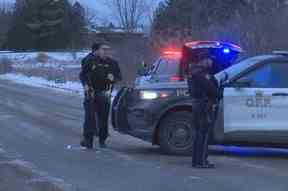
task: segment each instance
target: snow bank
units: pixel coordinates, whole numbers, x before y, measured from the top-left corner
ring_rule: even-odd
[[[88,51],[85,51],[81,52],[0,52],[0,59],[6,59],[10,60],[13,64],[13,68],[59,68],[57,69],[66,68],[71,68],[69,69],[76,68],[80,68],[80,62],[82,58],[88,54]]]
[[[41,77],[28,77],[24,75],[20,74],[2,74],[4,75],[0,75],[0,79],[5,80],[9,80],[17,83],[31,86],[36,87],[53,88],[57,90],[65,91],[80,94],[82,95],[83,89],[81,83],[77,82],[55,83],[57,82],[51,81],[49,81]]]
[[[0,75],[0,79],[5,80],[9,80],[19,84],[22,84],[35,87],[50,88],[61,91],[75,93],[80,95],[83,96],[83,88],[81,83],[79,82],[73,82],[69,81],[65,83],[57,83],[54,81],[49,81],[41,77],[28,77],[24,75],[20,74],[2,74],[4,75]],[[117,91],[118,90],[114,90],[112,93],[113,98],[116,95]]]
[[[40,54],[44,54],[51,58],[55,60],[63,60],[61,61],[73,60],[81,58],[88,54],[88,51],[74,52],[10,52],[8,51],[6,52],[4,51],[0,52],[0,58],[3,57],[4,57],[17,61],[24,61],[30,59],[36,59],[39,55]]]

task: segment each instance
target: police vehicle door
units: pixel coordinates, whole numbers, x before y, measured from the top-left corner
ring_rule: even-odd
[[[278,131],[288,131],[288,115],[287,117],[288,109],[288,77],[287,73],[288,69],[288,63],[279,61],[277,62],[269,62],[263,63],[253,70],[241,76],[233,82],[232,81],[231,86],[224,89],[224,133],[239,132]]]

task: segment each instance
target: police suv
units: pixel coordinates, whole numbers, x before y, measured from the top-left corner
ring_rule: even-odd
[[[219,82],[221,82],[223,90],[223,96],[218,105],[216,124],[210,137],[210,144],[220,144],[272,146],[288,146],[288,140],[288,52],[279,51],[266,55],[262,55],[248,58],[234,64],[223,59],[219,63],[226,66],[221,66],[222,70],[215,75]],[[193,109],[192,103],[188,93],[187,81],[179,76],[181,72],[180,62],[181,56],[179,52],[168,51],[155,62],[152,68],[147,75],[138,78],[134,88],[123,87],[116,96],[112,104],[112,124],[117,131],[148,141],[156,145],[160,145],[160,149],[165,153],[172,154],[185,154],[192,151],[193,137],[193,123],[191,120]],[[186,44],[190,49],[207,48],[218,51],[218,58],[223,53],[222,58],[231,54],[237,55],[242,49],[232,44],[210,41],[208,42],[194,42]],[[233,60],[233,55],[229,61]]]

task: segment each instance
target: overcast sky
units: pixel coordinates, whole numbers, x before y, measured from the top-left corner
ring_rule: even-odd
[[[78,0],[84,7],[88,7],[93,10],[95,10],[95,12],[100,19],[102,20],[111,21],[114,23],[117,22],[115,18],[114,16],[113,18],[111,11],[105,2],[106,0]],[[152,6],[156,7],[159,3],[162,0],[153,0],[151,1],[154,2],[154,5]],[[16,1],[14,0],[0,0],[0,4],[2,2],[9,2],[13,3]],[[77,0],[70,0],[68,1],[74,2]],[[102,21],[104,22],[106,21]],[[146,22],[148,22],[147,20]]]

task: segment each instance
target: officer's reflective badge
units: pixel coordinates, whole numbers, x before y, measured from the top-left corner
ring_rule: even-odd
[[[110,73],[109,73],[107,77],[110,81],[114,81],[114,75]]]

